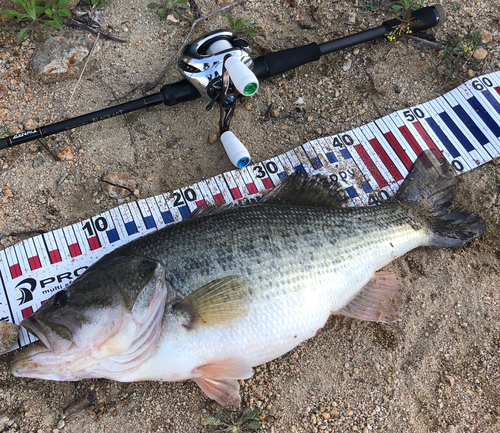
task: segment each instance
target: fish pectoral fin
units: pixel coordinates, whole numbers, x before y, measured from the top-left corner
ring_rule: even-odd
[[[193,379],[208,397],[216,401],[223,406],[239,406],[241,399],[239,393],[239,386],[238,379],[247,379],[253,375],[253,370],[249,364],[244,360],[240,358],[230,358],[220,361],[209,363],[195,369],[193,373],[200,376]]]
[[[215,280],[196,290],[180,302],[173,308],[187,314],[189,318],[189,323],[185,324],[187,328],[194,329],[205,326],[213,326],[220,327],[227,326],[235,320],[245,316],[247,311],[251,292],[248,287],[248,283],[244,278],[237,276],[231,276]]]
[[[401,304],[401,284],[395,275],[388,272],[382,271],[376,273],[372,279],[362,288],[359,294],[340,310],[333,313],[336,314],[367,321],[386,323],[390,323],[396,321],[399,317],[399,308]]]

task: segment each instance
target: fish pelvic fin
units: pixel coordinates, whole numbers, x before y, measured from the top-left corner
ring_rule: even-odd
[[[450,164],[436,151],[427,150],[421,154],[414,164],[408,176],[401,186],[396,196],[401,205],[408,208],[412,212],[425,221],[431,232],[431,236],[427,244],[436,247],[459,247],[480,236],[486,232],[486,225],[484,220],[476,215],[453,205],[455,194],[456,179],[454,170]]]
[[[394,274],[384,271],[376,272],[374,276],[348,304],[340,310],[333,313],[361,320],[383,323],[391,323],[395,321],[399,318],[399,310],[401,303],[401,284]]]
[[[241,401],[239,390],[240,387],[238,379],[247,379],[253,375],[253,370],[247,362],[240,358],[230,358],[223,360],[210,363],[197,368],[192,373],[200,376],[193,379],[207,396],[223,406],[239,406]]]
[[[189,329],[195,329],[206,326],[219,327],[223,327],[229,325],[238,319],[245,316],[247,312],[251,294],[247,280],[238,276],[230,276],[215,280],[197,289],[180,302],[175,305],[174,309],[188,315],[188,322],[185,326]]]

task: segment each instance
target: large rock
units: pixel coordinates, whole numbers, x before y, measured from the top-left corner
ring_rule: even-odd
[[[85,58],[89,55],[90,49],[82,39],[76,40],[70,40],[62,36],[55,36],[50,38],[42,44],[32,60],[32,66],[41,79],[46,82],[53,82],[75,77],[80,73]]]

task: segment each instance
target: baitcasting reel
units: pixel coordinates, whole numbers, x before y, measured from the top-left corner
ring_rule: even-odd
[[[251,49],[247,41],[237,37],[229,31],[219,30],[199,38],[187,46],[177,65],[181,73],[198,91],[201,95],[210,101],[207,107],[208,112],[216,102],[220,102],[220,122],[219,131],[221,140],[230,160],[236,167],[241,168],[249,164],[251,159],[248,151],[236,136],[228,128],[233,115],[237,99],[243,96],[251,96],[257,92],[259,86],[257,78],[252,71],[253,61],[250,55]]]

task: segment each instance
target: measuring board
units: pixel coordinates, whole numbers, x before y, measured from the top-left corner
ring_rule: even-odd
[[[282,182],[293,172],[322,173],[341,185],[349,206],[364,206],[377,204],[393,196],[407,175],[418,155],[428,149],[438,150],[455,168],[459,175],[500,156],[500,71],[473,79],[446,94],[426,103],[399,111],[344,133],[317,139],[263,162],[228,172],[172,192],[122,205],[82,222],[25,240],[0,252],[0,320],[18,324],[42,305],[56,292],[64,288],[101,257],[128,242],[182,220],[198,207],[207,203],[214,205],[253,200]],[[33,342],[37,339],[22,329],[16,348]]]

